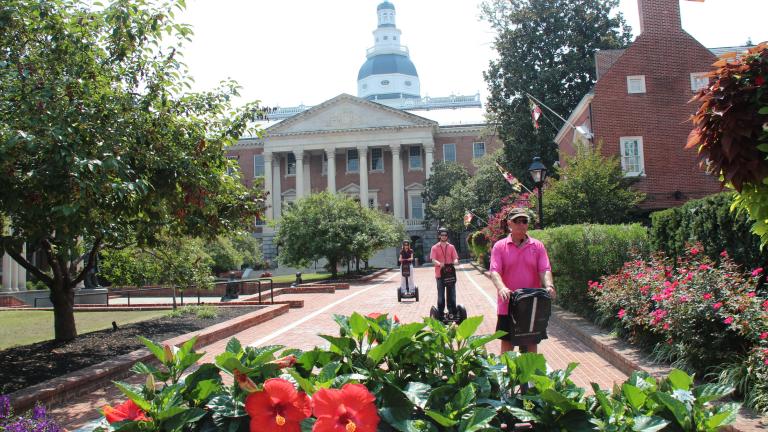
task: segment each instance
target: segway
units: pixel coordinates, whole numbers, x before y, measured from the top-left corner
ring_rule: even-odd
[[[412,290],[409,286],[409,279],[411,275],[411,263],[403,263],[401,266],[401,272],[402,278],[405,283],[404,287],[401,281],[401,287],[398,287],[397,292],[398,302],[402,302],[403,299],[407,299],[414,298],[417,303],[419,300],[419,291],[417,286],[414,286]]]
[[[514,291],[510,299],[509,306],[509,312],[511,324],[510,333],[512,335],[511,342],[515,345],[528,345],[540,343],[542,339],[546,339],[548,322],[551,314],[551,298],[549,294],[545,289],[537,288],[522,288]]]
[[[440,321],[447,326],[452,323],[461,324],[467,317],[467,313],[464,305],[456,304],[456,314],[446,313],[442,313],[442,311],[438,311],[437,306],[432,306],[430,310],[430,317]],[[441,278],[444,284],[447,289],[454,288],[457,280],[454,264],[444,264],[441,269]]]

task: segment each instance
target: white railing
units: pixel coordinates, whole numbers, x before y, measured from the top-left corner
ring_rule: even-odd
[[[374,54],[378,55],[381,54],[387,54],[391,53],[394,54],[409,55],[409,49],[405,46],[399,45],[401,46],[376,46],[366,49],[366,58],[370,57]]]
[[[406,228],[407,231],[411,231],[420,230],[424,229],[424,220],[422,219],[405,219],[404,221]]]

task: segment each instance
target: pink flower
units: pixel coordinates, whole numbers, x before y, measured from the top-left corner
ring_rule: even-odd
[[[650,287],[649,285],[645,285],[639,288],[640,292],[644,295],[647,295],[650,289]]]
[[[703,299],[708,300],[712,298],[712,295],[710,293],[706,293],[703,295]]]
[[[759,267],[755,269],[750,274],[754,277],[758,276],[763,273],[763,268],[761,267]]]
[[[699,270],[704,271],[712,269],[712,267],[706,264],[703,264],[699,266]]]
[[[669,330],[670,326],[669,323],[664,323],[663,328],[665,330]]]
[[[762,308],[766,311],[768,311],[768,300],[767,300],[763,302],[761,306],[762,306]]]
[[[720,256],[724,258],[728,256],[728,254],[726,250],[723,250],[720,254]]]
[[[686,295],[682,295],[681,297],[680,295],[680,299],[679,297],[680,302],[688,302],[689,300],[689,299]]]
[[[748,291],[747,296],[751,298],[754,297],[755,297],[756,293],[754,292],[749,292]]]
[[[620,319],[624,317],[626,313],[625,309],[620,309],[618,312],[618,316]]]
[[[695,248],[695,247],[690,249],[690,254],[692,255],[696,255],[700,252],[699,249]]]
[[[729,325],[729,324],[733,323],[733,317],[728,317],[723,321],[724,323]]]
[[[768,332],[762,332],[759,337],[759,339],[764,340],[768,338]]]
[[[722,302],[718,302],[713,305],[713,307],[716,311],[717,310],[721,308],[723,304]]]

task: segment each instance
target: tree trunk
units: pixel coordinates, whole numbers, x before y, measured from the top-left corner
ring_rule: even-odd
[[[55,341],[68,341],[77,338],[77,333],[74,316],[74,285],[67,284],[67,281],[58,280],[54,280],[54,285],[50,287],[51,289],[50,299],[53,305],[54,313],[54,319]]]

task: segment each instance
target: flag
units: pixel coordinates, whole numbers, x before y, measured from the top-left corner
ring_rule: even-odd
[[[471,211],[468,211],[465,215],[463,219],[464,223],[464,226],[467,227],[471,224],[473,217],[473,215]]]
[[[539,106],[532,101],[531,102],[530,101],[532,113],[531,114],[534,128],[538,130],[540,126],[539,125],[538,121],[542,114],[542,112]]]
[[[512,186],[515,191],[519,192],[520,190],[521,184],[512,174],[508,172],[497,162],[495,164],[507,182]]]

